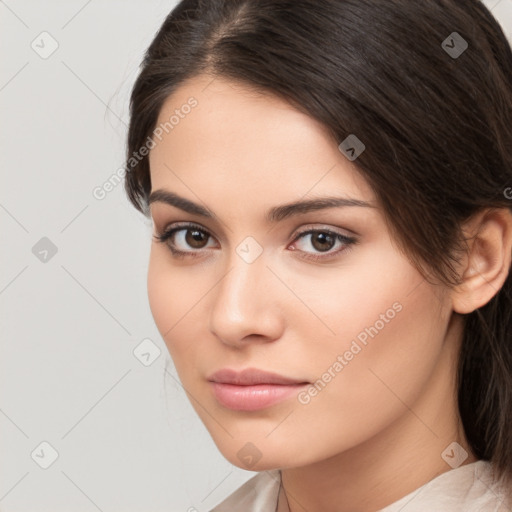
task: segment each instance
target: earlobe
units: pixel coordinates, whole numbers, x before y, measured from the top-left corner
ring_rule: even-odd
[[[461,283],[452,290],[452,303],[454,311],[461,314],[467,314],[487,304],[499,291],[509,274],[512,256],[512,214],[509,208],[501,208],[497,209],[488,209],[479,213],[464,225],[464,231],[468,246],[468,252],[464,261]]]

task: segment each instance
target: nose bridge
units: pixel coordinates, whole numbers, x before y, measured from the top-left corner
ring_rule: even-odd
[[[217,285],[210,319],[210,328],[218,337],[226,342],[235,343],[247,336],[253,334],[258,334],[267,337],[277,336],[279,325],[276,308],[272,305],[275,295],[271,292],[273,275],[266,266],[266,259],[263,251],[258,249],[251,240],[246,240],[233,249],[227,261],[225,274]]]
[[[234,319],[238,316],[247,314],[251,311],[254,313],[259,308],[260,302],[265,303],[266,298],[261,296],[259,285],[264,281],[269,279],[264,274],[269,272],[265,265],[265,258],[261,255],[253,260],[245,259],[245,255],[240,256],[238,247],[231,253],[227,266],[228,272],[218,285],[218,289],[216,301]]]

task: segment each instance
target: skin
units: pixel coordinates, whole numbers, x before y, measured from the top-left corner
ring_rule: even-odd
[[[240,84],[203,75],[182,84],[164,103],[158,122],[163,123],[192,96],[199,102],[150,152],[152,190],[165,189],[207,207],[216,216],[210,220],[158,201],[150,204],[155,236],[177,222],[194,222],[210,235],[196,246],[185,229],[174,238],[177,248],[193,255],[181,259],[173,256],[167,244],[152,242],[147,282],[150,308],[190,401],[224,457],[236,466],[254,471],[279,468],[291,512],[369,512],[385,507],[451,468],[440,455],[455,440],[469,453],[463,464],[477,461],[464,436],[457,410],[455,376],[463,323],[459,313],[469,312],[489,301],[503,283],[510,267],[512,216],[501,210],[468,223],[468,235],[480,229],[482,238],[473,238],[468,258],[460,263],[466,281],[454,290],[426,282],[391,238],[375,196],[355,166],[339,150],[323,126],[275,96],[258,94]],[[293,397],[260,411],[231,411],[217,402],[206,378],[217,369],[254,367],[313,383],[350,347],[357,335],[374,324],[396,302],[402,309],[365,346],[307,405]],[[270,224],[263,217],[268,208],[294,201],[331,195],[368,200],[375,208],[349,207],[318,210]],[[296,234],[311,228],[355,236],[359,242],[346,248],[339,241],[326,246],[330,258],[316,262],[300,256],[326,254],[310,234],[298,240]],[[251,264],[235,252],[238,245],[250,235],[264,250]],[[249,469],[236,453],[250,441],[262,455]]]

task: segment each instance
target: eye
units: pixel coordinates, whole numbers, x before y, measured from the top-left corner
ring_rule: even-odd
[[[357,243],[357,238],[327,229],[309,229],[298,234],[293,245],[297,245],[296,241],[299,240],[302,244],[303,248],[300,250],[307,255],[301,257],[305,259],[319,260],[324,259],[330,259],[338,256],[340,252],[345,252],[349,250],[353,244]],[[322,254],[318,254],[311,253],[304,249],[304,245],[309,245]],[[329,253],[336,245],[338,242],[338,249]],[[306,243],[307,238],[309,238],[309,242]]]
[[[299,252],[304,253],[301,258],[317,261],[319,260],[336,258],[341,253],[350,250],[352,245],[358,242],[357,238],[340,233],[329,229],[324,228],[322,229],[310,229],[300,232],[295,238],[292,246],[290,246],[292,251],[296,251],[297,240],[303,245]],[[174,257],[179,258],[199,256],[203,249],[208,248],[207,241],[213,237],[203,228],[194,224],[186,223],[171,228],[158,235],[154,235],[154,239],[158,242],[166,244]],[[309,243],[317,254],[305,250],[306,242],[309,236]],[[331,250],[338,244],[338,249],[334,251]]]
[[[206,247],[205,243],[211,236],[207,231],[196,225],[187,223],[187,224],[178,225],[164,232],[160,235],[153,235],[157,242],[166,243],[174,257],[196,256],[193,251],[187,250],[187,247],[198,250]]]

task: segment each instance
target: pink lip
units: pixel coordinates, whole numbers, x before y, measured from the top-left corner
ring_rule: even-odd
[[[299,389],[309,384],[308,382],[296,380],[261,370],[250,368],[239,372],[229,369],[223,369],[212,374],[209,378],[215,397],[221,404],[230,409],[244,411],[253,411],[268,407],[285,399],[298,392]]]
[[[307,381],[288,378],[275,373],[268,372],[254,368],[248,368],[241,371],[231,370],[233,369],[225,368],[214,373],[207,378],[210,381],[231,384],[239,385],[274,384],[282,385],[297,384],[303,384]]]

